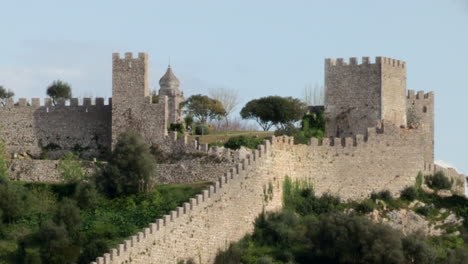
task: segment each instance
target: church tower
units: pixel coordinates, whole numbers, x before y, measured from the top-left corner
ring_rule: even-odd
[[[168,98],[169,117],[168,124],[175,123],[180,123],[183,121],[181,112],[180,105],[184,100],[183,93],[179,90],[180,82],[174,74],[170,65],[169,65],[167,70],[165,74],[161,78],[159,82],[160,88],[159,92],[159,96],[167,96]]]

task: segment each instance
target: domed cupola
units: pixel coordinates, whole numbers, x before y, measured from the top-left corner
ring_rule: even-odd
[[[180,83],[178,79],[174,74],[170,65],[169,65],[167,70],[166,72],[161,78],[159,82],[161,90],[166,89],[176,89],[178,90]]]

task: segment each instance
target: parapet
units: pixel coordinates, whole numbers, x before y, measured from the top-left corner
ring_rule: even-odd
[[[247,158],[242,160],[227,171],[221,174],[217,181],[199,194],[190,199],[182,205],[161,218],[150,224],[135,235],[124,241],[115,248],[111,249],[110,252],[99,257],[91,264],[120,263],[126,263],[132,254],[138,254],[144,247],[144,245],[148,245],[154,241],[157,237],[163,235],[166,230],[175,226],[194,214],[198,211],[210,206],[222,192],[222,188],[228,188],[233,183],[245,180],[245,175],[256,167],[257,162],[261,160],[270,148],[270,141],[265,141],[257,150],[253,150]]]
[[[134,57],[133,53],[131,52],[125,52],[123,58],[120,57],[120,53],[113,53],[112,55],[113,61],[133,61],[137,60],[148,61],[149,57],[147,53],[141,52],[139,52],[137,57]]]
[[[347,61],[343,58],[332,59],[330,58],[325,59],[325,66],[327,67],[342,66],[347,66],[368,65],[381,65],[383,64],[393,66],[393,67],[404,68],[406,67],[406,63],[403,61],[395,59],[384,57],[382,57],[378,56],[380,57],[375,57],[375,62],[373,63],[371,62],[369,57],[362,57],[361,63],[358,62],[358,58],[356,57],[352,57]]]
[[[417,100],[428,99],[430,100],[434,98],[434,93],[432,92],[425,93],[424,91],[418,91],[416,94],[414,90],[408,90],[407,99]]]
[[[46,98],[42,99],[42,105],[40,98],[33,98],[29,100],[25,98],[19,98],[16,103],[12,98],[7,99],[6,102],[5,107],[30,107],[37,108],[42,106],[49,107],[65,107],[88,106],[94,106],[98,107],[105,106],[110,106],[112,103],[112,98],[108,98],[108,104],[106,104],[104,98],[99,97],[94,99],[94,104],[92,98],[82,98],[82,101],[80,102],[79,98],[73,98],[67,103],[64,101],[60,101],[55,105],[53,105],[51,98]]]

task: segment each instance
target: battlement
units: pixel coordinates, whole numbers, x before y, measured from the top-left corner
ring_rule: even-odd
[[[120,53],[113,53],[112,55],[113,61],[116,60],[124,61],[141,60],[146,60],[146,62],[149,58],[148,54],[147,53],[139,52],[137,57],[134,57],[132,52],[125,52],[123,58],[121,58]]]
[[[416,94],[414,90],[408,90],[407,97],[407,99],[420,100],[424,99],[428,99],[430,100],[434,98],[434,93],[432,92],[425,93],[424,91],[418,91]]]
[[[189,200],[179,207],[150,224],[140,232],[119,244],[116,248],[112,249],[101,257],[99,257],[91,264],[98,264],[121,263],[125,262],[133,256],[138,254],[147,247],[153,245],[158,238],[162,239],[165,233],[170,231],[170,229],[182,224],[193,217],[196,217],[197,213],[206,208],[211,206],[222,194],[224,189],[229,187],[234,183],[244,180],[247,173],[255,169],[258,163],[265,157],[270,148],[270,141],[265,141],[262,145],[258,146],[258,150],[252,150],[250,154],[244,159],[229,169],[219,177],[217,181],[199,194]]]
[[[99,107],[104,106],[108,106],[112,105],[112,98],[108,98],[107,105],[105,98],[97,97],[93,103],[93,98],[87,98],[82,98],[82,101],[78,98],[73,98],[68,102],[61,100],[54,105],[51,98],[43,98],[41,101],[41,98],[31,98],[30,100],[25,98],[20,98],[15,102],[12,98],[8,98],[4,107],[9,107],[7,108],[16,107],[30,107],[34,108],[45,107],[65,107],[88,106],[94,106]],[[2,107],[0,105],[0,110]]]
[[[395,59],[384,57],[382,57],[378,56],[380,57],[375,57],[375,61],[373,64],[370,60],[370,57],[362,57],[361,63],[360,64],[357,57],[352,57],[347,60],[346,62],[344,58],[330,59],[332,58],[329,58],[325,59],[325,66],[327,67],[338,66],[348,66],[371,65],[384,65],[382,64],[388,65],[399,68],[405,68],[407,64],[403,61]]]

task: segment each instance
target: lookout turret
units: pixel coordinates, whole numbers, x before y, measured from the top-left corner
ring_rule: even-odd
[[[182,118],[180,108],[180,103],[184,102],[183,93],[179,89],[180,83],[179,79],[175,75],[172,70],[171,66],[169,65],[165,74],[161,78],[159,82],[160,88],[159,92],[159,96],[167,96],[169,105],[168,104],[169,110],[169,123],[178,123],[182,122]]]

